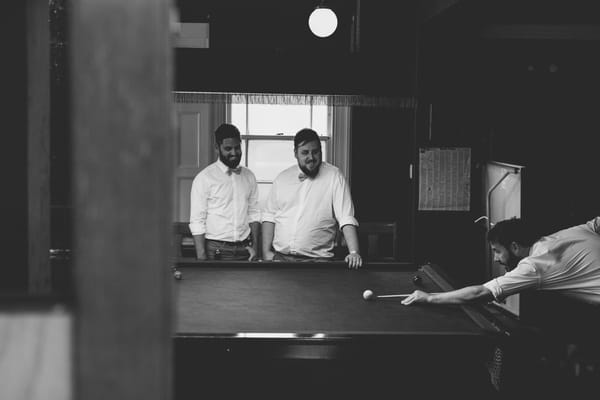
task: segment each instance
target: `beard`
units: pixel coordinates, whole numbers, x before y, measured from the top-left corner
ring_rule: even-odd
[[[241,155],[239,156],[225,156],[223,153],[219,152],[219,157],[220,161],[224,163],[227,167],[232,168],[236,168],[239,164],[241,159]]]
[[[307,177],[312,178],[316,177],[320,169],[321,164],[321,161],[312,163],[317,165],[312,169],[308,169],[306,165],[300,166],[300,169]]]
[[[506,263],[502,263],[503,267],[504,266],[506,271],[510,271],[514,269],[518,264],[520,260],[520,258],[511,253],[509,253],[509,257]]]

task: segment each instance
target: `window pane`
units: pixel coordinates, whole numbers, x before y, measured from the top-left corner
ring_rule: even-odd
[[[254,140],[250,139],[248,153],[248,167],[253,171],[256,176],[257,180],[272,181],[281,171],[297,163],[293,151],[293,140]],[[327,162],[327,143],[321,140],[322,150],[322,160]]]
[[[241,134],[247,134],[246,119],[246,104],[231,104],[231,123],[234,125],[240,130]]]
[[[310,127],[310,106],[304,105],[278,105],[256,104],[249,104],[248,109],[249,114],[248,121],[248,129],[250,134],[263,135],[275,135],[279,133],[283,133],[287,135],[293,135],[302,128]]]
[[[329,136],[328,121],[328,106],[324,105],[314,105],[313,108],[313,120],[312,129],[316,131],[320,136]]]
[[[296,163],[293,151],[293,140],[249,140],[248,159],[248,167],[253,171],[256,176],[257,180],[266,180],[271,181],[284,169]]]

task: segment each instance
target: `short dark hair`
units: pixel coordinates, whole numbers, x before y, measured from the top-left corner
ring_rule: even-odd
[[[321,147],[321,143],[318,134],[313,130],[308,128],[304,128],[297,132],[294,138],[294,147],[295,151],[299,146],[310,142],[315,141],[319,144],[319,148]]]
[[[236,126],[227,123],[223,123],[216,129],[215,133],[215,137],[217,144],[221,144],[225,138],[235,138],[240,139],[240,132]]]
[[[533,232],[529,225],[524,220],[517,218],[512,218],[498,222],[488,231],[487,238],[488,242],[493,243],[498,243],[504,247],[508,248],[513,241],[522,246],[531,246],[537,241],[538,237]]]

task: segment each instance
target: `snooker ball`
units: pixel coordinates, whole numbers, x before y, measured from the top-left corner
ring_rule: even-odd
[[[371,300],[374,296],[374,295],[373,291],[369,290],[365,290],[363,293],[363,296],[364,300]]]
[[[417,285],[421,284],[422,280],[422,279],[419,275],[415,275],[413,278],[413,282],[416,286]]]
[[[174,274],[173,273],[175,279],[180,280],[182,279],[182,273],[179,271],[175,271]]]

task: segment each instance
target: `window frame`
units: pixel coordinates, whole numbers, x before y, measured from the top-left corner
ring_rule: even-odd
[[[249,107],[250,103],[246,100],[244,104],[246,108],[245,113],[245,132],[241,132],[241,139],[244,144],[242,151],[244,155],[244,166],[248,168],[248,158],[250,141],[287,141],[291,142],[291,149],[293,145],[295,134],[282,134],[278,133],[273,135],[257,134],[253,134],[249,132]],[[333,157],[333,145],[334,126],[333,122],[334,118],[334,107],[331,105],[327,105],[327,136],[319,135],[320,141],[325,143],[326,150],[324,154],[323,160],[330,163]],[[232,109],[230,101],[226,108],[226,120],[232,124]],[[313,110],[314,104],[310,103],[305,106],[310,107],[310,126],[306,127],[312,129],[313,121]],[[274,180],[261,180],[257,179],[257,184],[272,184]]]

